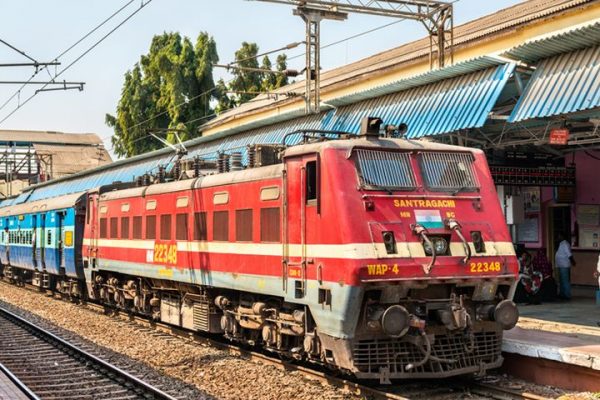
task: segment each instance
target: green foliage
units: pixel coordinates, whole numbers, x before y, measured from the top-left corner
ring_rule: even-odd
[[[177,33],[164,33],[153,38],[148,54],[142,56],[132,69],[125,74],[125,80],[115,116],[106,114],[106,123],[115,130],[112,139],[115,154],[128,157],[164,147],[147,133],[152,130],[179,129],[179,135],[183,141],[198,135],[198,127],[212,115],[211,100],[220,98],[215,94],[215,84],[213,78],[213,63],[218,62],[218,58],[215,40],[206,33],[200,33],[194,46],[190,39]],[[172,134],[167,136],[167,140],[174,142]]]
[[[257,96],[255,93],[269,92],[288,84],[288,78],[282,74],[274,74],[257,71],[248,71],[232,69],[232,73],[234,76],[228,87],[223,83],[219,90],[220,94],[217,112],[219,113],[235,106],[249,101]],[[236,66],[244,68],[251,68],[269,70],[273,70],[273,66],[271,61],[268,56],[263,56],[260,66],[257,57],[259,49],[256,43],[243,42],[241,47],[235,54]],[[283,71],[287,69],[287,56],[284,54],[277,56],[276,65],[276,71]],[[228,96],[227,91],[235,92]]]

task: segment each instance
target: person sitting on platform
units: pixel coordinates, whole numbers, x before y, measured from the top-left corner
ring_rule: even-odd
[[[518,303],[540,304],[540,300],[539,291],[541,287],[543,279],[542,273],[534,270],[531,255],[526,251],[524,251],[519,259],[520,263],[520,273],[514,301]]]

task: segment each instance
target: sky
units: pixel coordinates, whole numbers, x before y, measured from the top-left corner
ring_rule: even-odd
[[[35,130],[99,134],[108,150],[112,150],[110,139],[112,131],[104,122],[106,113],[114,114],[120,96],[124,75],[148,49],[153,35],[165,32],[179,32],[195,41],[200,31],[208,32],[216,41],[221,63],[232,62],[234,53],[243,41],[256,42],[262,52],[277,49],[290,43],[304,40],[304,22],[292,13],[293,7],[259,1],[237,0],[152,0],[135,15],[78,61],[57,79],[85,83],[84,90],[41,92],[7,118],[17,107],[35,93],[35,87],[27,86],[16,96],[19,86],[0,84],[0,122],[0,129]],[[51,61],[130,0],[0,0],[0,38],[40,62]],[[322,50],[321,69],[328,70],[398,46],[425,36],[426,32],[423,26],[413,21],[405,21]],[[388,18],[351,14],[346,22],[324,21],[321,26],[321,43],[325,45],[393,22]],[[50,75],[59,72],[83,54],[101,38],[139,8],[142,0],[135,0],[112,20],[58,60],[62,65],[40,73],[33,80],[40,81],[48,80]],[[454,4],[455,26],[520,2],[520,0],[460,0]],[[27,81],[35,71],[32,67],[0,68],[0,81]],[[27,58],[0,43],[0,64],[28,62]],[[303,56],[290,60],[290,68],[303,69]],[[286,52],[289,57],[303,54],[302,46]],[[230,78],[225,70],[215,69],[216,78]]]

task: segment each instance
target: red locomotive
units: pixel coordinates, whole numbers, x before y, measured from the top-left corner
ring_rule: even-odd
[[[247,169],[242,167],[239,154],[232,154],[231,172],[204,174],[197,170],[194,177],[127,188],[104,187],[84,193],[78,202],[83,228],[80,253],[84,279],[79,281],[81,295],[196,331],[220,333],[233,340],[256,345],[290,357],[312,361],[367,379],[429,378],[484,372],[501,364],[502,330],[513,328],[519,315],[511,300],[518,270],[517,261],[484,154],[479,150],[379,136],[379,120],[368,119],[360,137],[348,138],[331,133],[303,134],[303,143],[287,147],[269,162],[249,160]],[[219,158],[219,169],[226,170],[227,159]]]

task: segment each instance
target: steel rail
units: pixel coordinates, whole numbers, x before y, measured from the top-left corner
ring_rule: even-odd
[[[0,306],[0,316],[5,319],[22,327],[36,336],[55,347],[60,347],[63,352],[67,352],[71,355],[86,360],[87,362],[100,367],[117,378],[111,379],[115,381],[120,379],[140,389],[147,394],[158,400],[177,400],[176,398],[157,388],[138,378],[114,365],[107,362],[100,358],[93,355],[50,332],[19,316]]]
[[[219,340],[188,330],[161,322],[152,321],[143,316],[134,314],[106,305],[84,301],[81,306],[95,312],[120,319],[139,326],[150,328],[170,336],[184,339],[225,351],[232,355],[252,361],[261,362],[275,367],[282,370],[299,372],[308,377],[353,393],[374,399],[389,400],[411,400],[410,394],[393,393],[387,390],[395,390],[402,389],[401,384],[384,388],[365,385],[346,379],[331,375],[325,372],[287,361],[258,352],[245,349],[233,343]],[[548,398],[530,393],[501,387],[490,384],[459,379],[454,383],[444,387],[434,388],[428,399],[433,400],[437,397],[445,398],[459,390],[485,396],[490,399],[505,400],[551,400]],[[25,284],[22,288],[39,294],[46,293],[36,286]],[[423,390],[416,391],[414,396],[422,398]],[[53,296],[52,300],[63,300]],[[0,280],[0,284],[10,284]]]
[[[33,391],[17,377],[5,366],[0,362],[0,373],[4,374],[8,378],[25,396],[31,400],[41,400]]]

